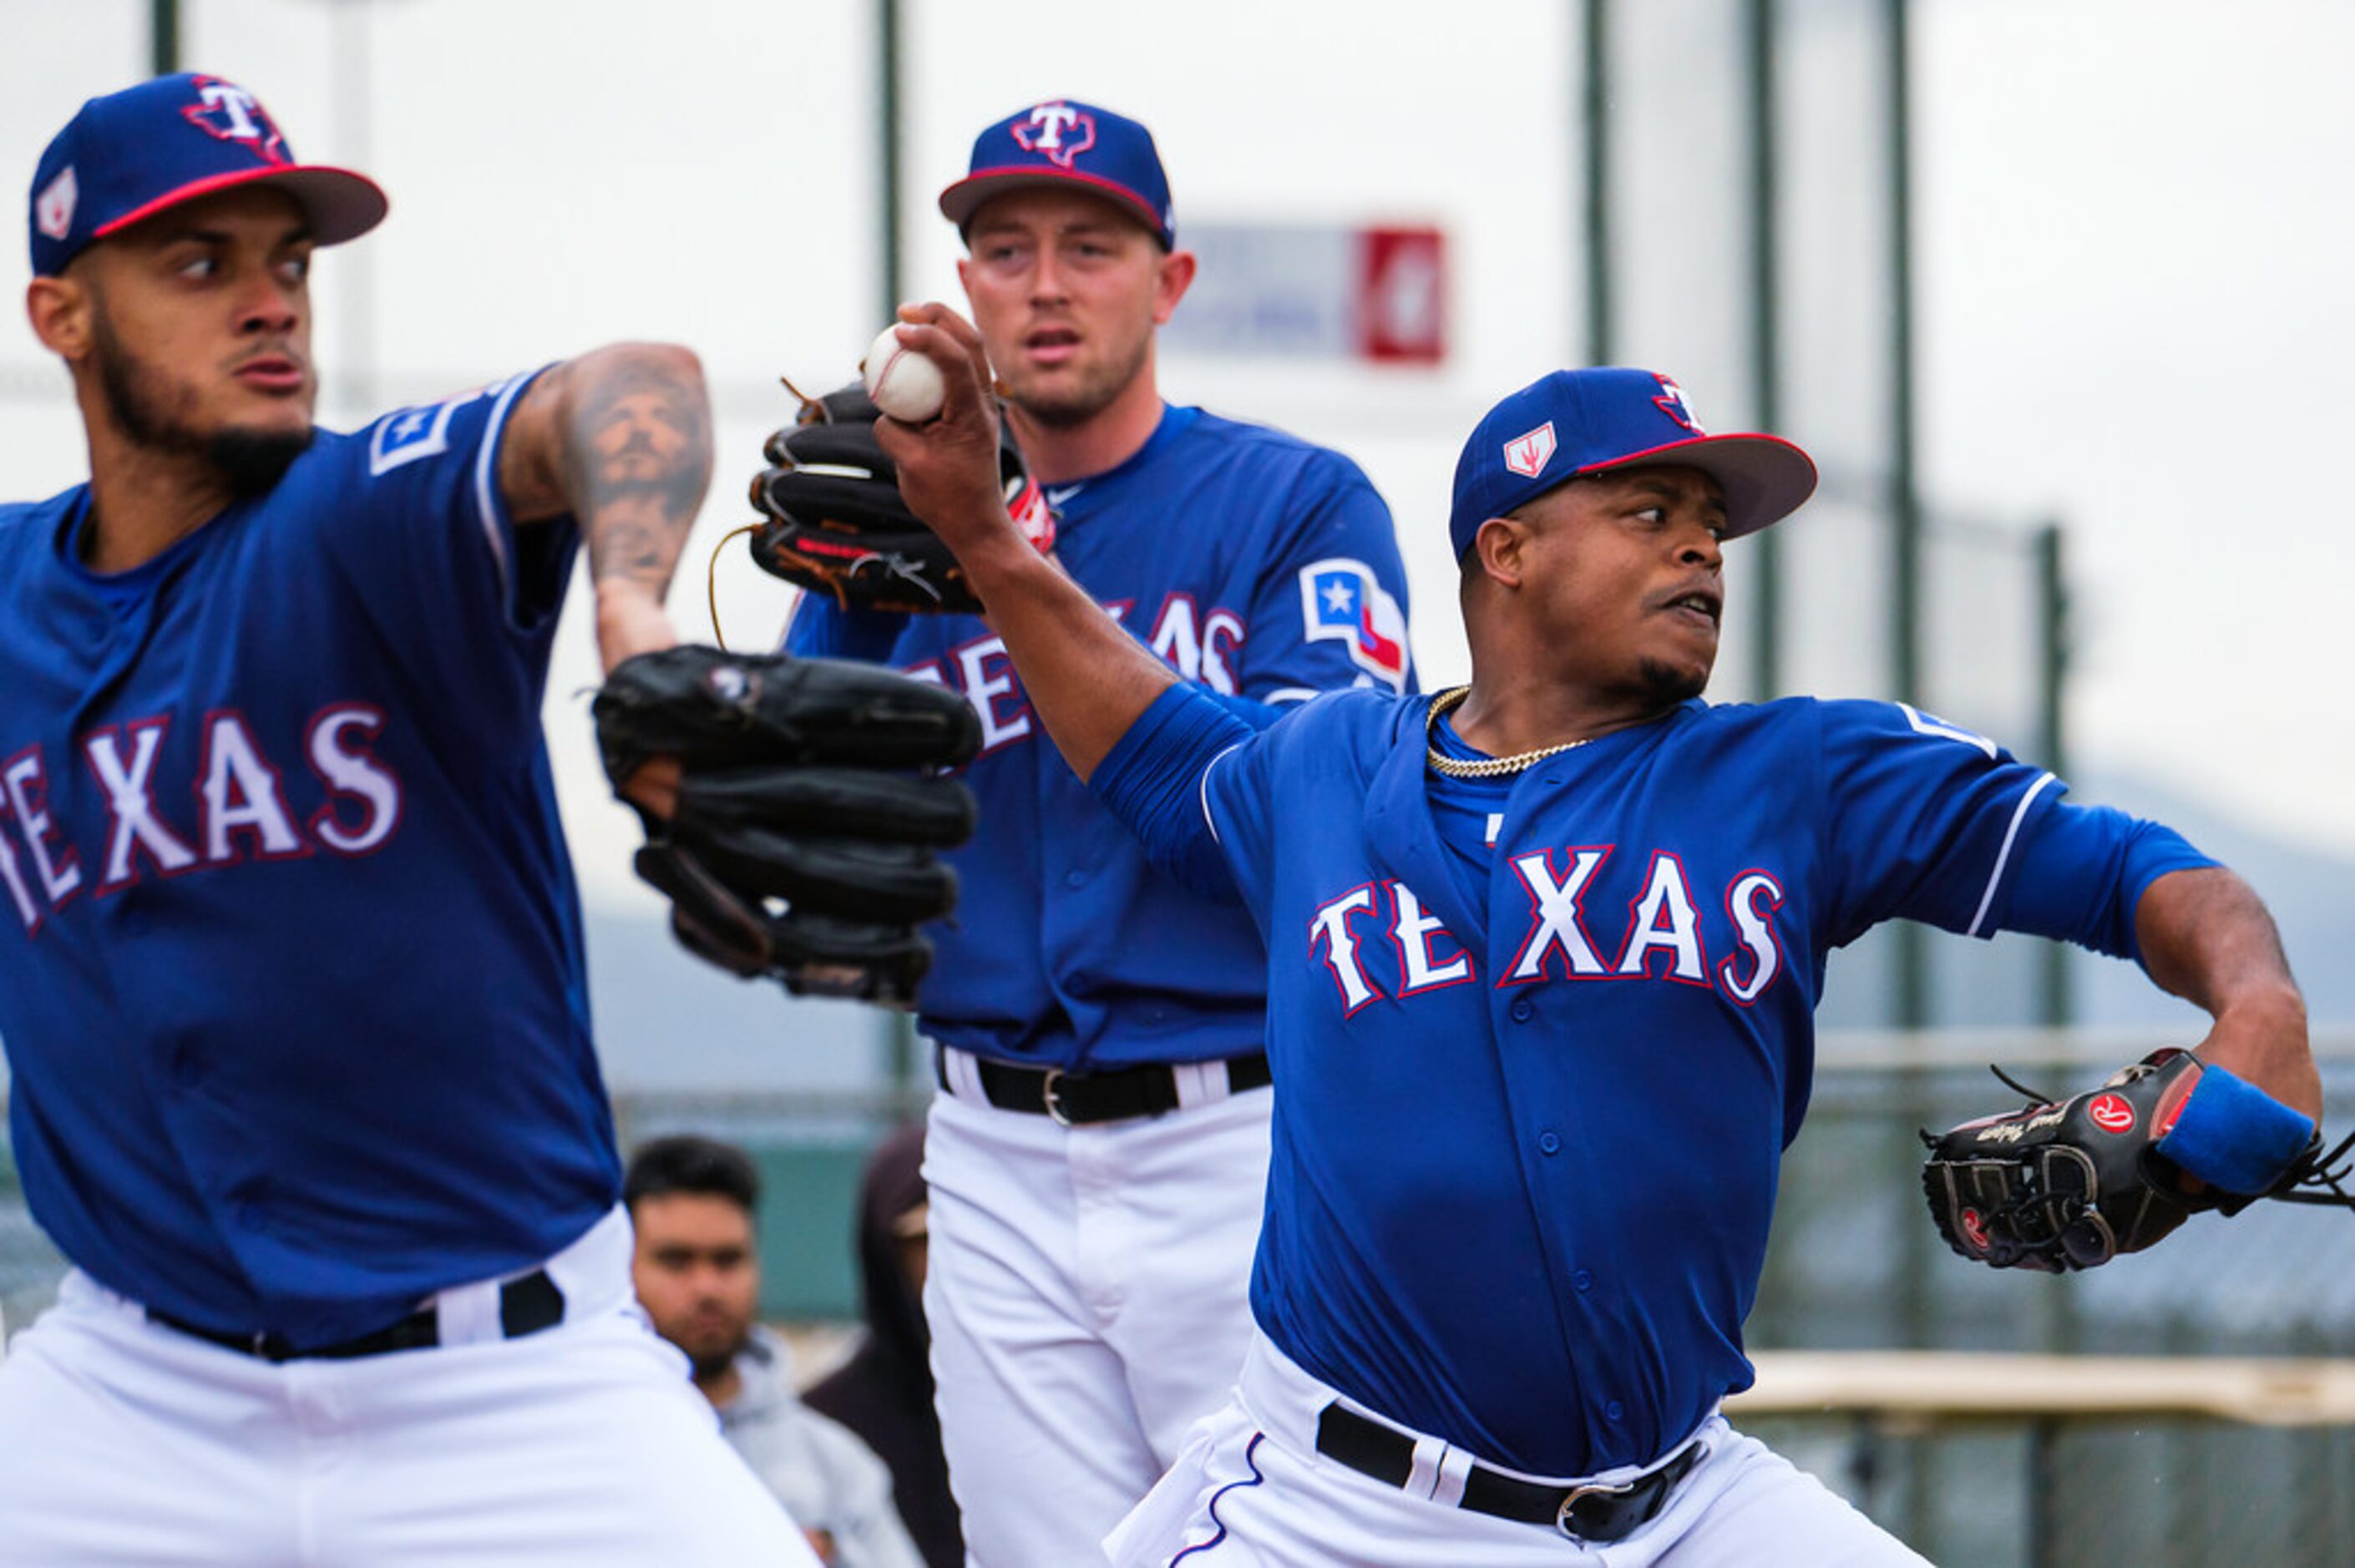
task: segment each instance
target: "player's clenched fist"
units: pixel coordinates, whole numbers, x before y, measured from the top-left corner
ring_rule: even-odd
[[[1031,547],[1008,513],[998,468],[999,430],[987,357],[977,331],[958,313],[941,303],[902,306],[900,337],[903,346],[932,360],[941,369],[945,393],[940,416],[918,427],[886,418],[875,426],[879,442],[896,466],[900,493],[912,511],[935,531],[970,571],[992,550]]]

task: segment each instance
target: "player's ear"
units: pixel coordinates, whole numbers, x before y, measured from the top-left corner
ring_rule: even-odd
[[[1198,259],[1191,251],[1177,250],[1165,255],[1158,262],[1154,318],[1156,325],[1166,325],[1195,277]]]
[[[92,301],[90,289],[79,281],[62,277],[36,277],[27,288],[27,314],[34,334],[46,348],[70,363],[78,363],[88,355],[92,334],[91,320]]]
[[[972,295],[970,278],[971,260],[969,256],[959,258],[954,264],[961,286],[970,302]]]
[[[1526,552],[1533,531],[1529,524],[1518,518],[1508,516],[1486,519],[1476,532],[1471,551],[1483,573],[1505,587],[1521,587],[1527,575]]]

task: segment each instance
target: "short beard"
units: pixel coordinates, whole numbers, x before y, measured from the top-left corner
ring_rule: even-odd
[[[732,1350],[710,1354],[688,1356],[693,1382],[700,1385],[712,1383],[722,1378],[733,1363],[736,1351]]]
[[[1106,367],[1104,373],[1048,400],[1039,399],[1019,385],[1011,386],[1009,400],[1034,422],[1051,429],[1067,429],[1083,425],[1102,413],[1144,371],[1152,341],[1149,336],[1140,340],[1134,353],[1124,363]]]
[[[268,432],[233,428],[218,432],[203,442],[203,454],[235,497],[245,498],[261,494],[273,488],[313,441],[314,432],[309,429],[292,433]]]
[[[155,371],[123,348],[102,308],[93,313],[93,348],[101,395],[112,421],[134,445],[170,456],[197,458],[209,466],[232,496],[244,499],[271,490],[314,440],[313,429],[286,433],[230,427],[206,437],[180,422],[170,405],[170,397]]]
[[[1649,659],[1640,662],[1637,678],[1647,710],[1661,711],[1701,695],[1706,687],[1710,673],[1705,670],[1697,673]]]

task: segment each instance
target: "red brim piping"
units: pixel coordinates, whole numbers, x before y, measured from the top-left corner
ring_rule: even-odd
[[[327,165],[262,166],[195,181],[162,195],[94,229],[91,238],[101,238],[187,202],[227,190],[264,184],[281,185],[295,197],[310,219],[314,243],[329,246],[353,239],[378,226],[389,211],[389,198],[374,182],[354,172]]]

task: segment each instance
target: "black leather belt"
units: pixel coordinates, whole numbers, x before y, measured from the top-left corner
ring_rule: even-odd
[[[378,1330],[325,1346],[298,1348],[275,1330],[245,1334],[202,1328],[150,1307],[147,1317],[179,1332],[233,1351],[274,1363],[310,1359],[354,1359],[402,1351],[432,1348],[441,1343],[438,1310],[430,1305]],[[563,1321],[563,1293],[545,1270],[538,1270],[500,1286],[500,1312],[503,1338],[517,1339],[551,1328]]]
[[[1521,1479],[1475,1463],[1468,1471],[1458,1508],[1520,1522],[1550,1526],[1580,1541],[1606,1543],[1622,1540],[1658,1513],[1674,1488],[1700,1461],[1704,1446],[1696,1440],[1657,1468],[1624,1484],[1562,1487]],[[1413,1472],[1414,1437],[1333,1403],[1320,1414],[1316,1451],[1389,1486],[1404,1487]]]
[[[1179,1107],[1177,1067],[1160,1063],[1085,1075],[1020,1066],[974,1056],[983,1092],[991,1105],[1002,1109],[1046,1115],[1063,1126],[1082,1126],[1156,1116]],[[1268,1086],[1273,1077],[1263,1053],[1189,1065],[1225,1069],[1230,1094]],[[945,1046],[935,1052],[937,1078],[943,1088],[950,1087]]]

